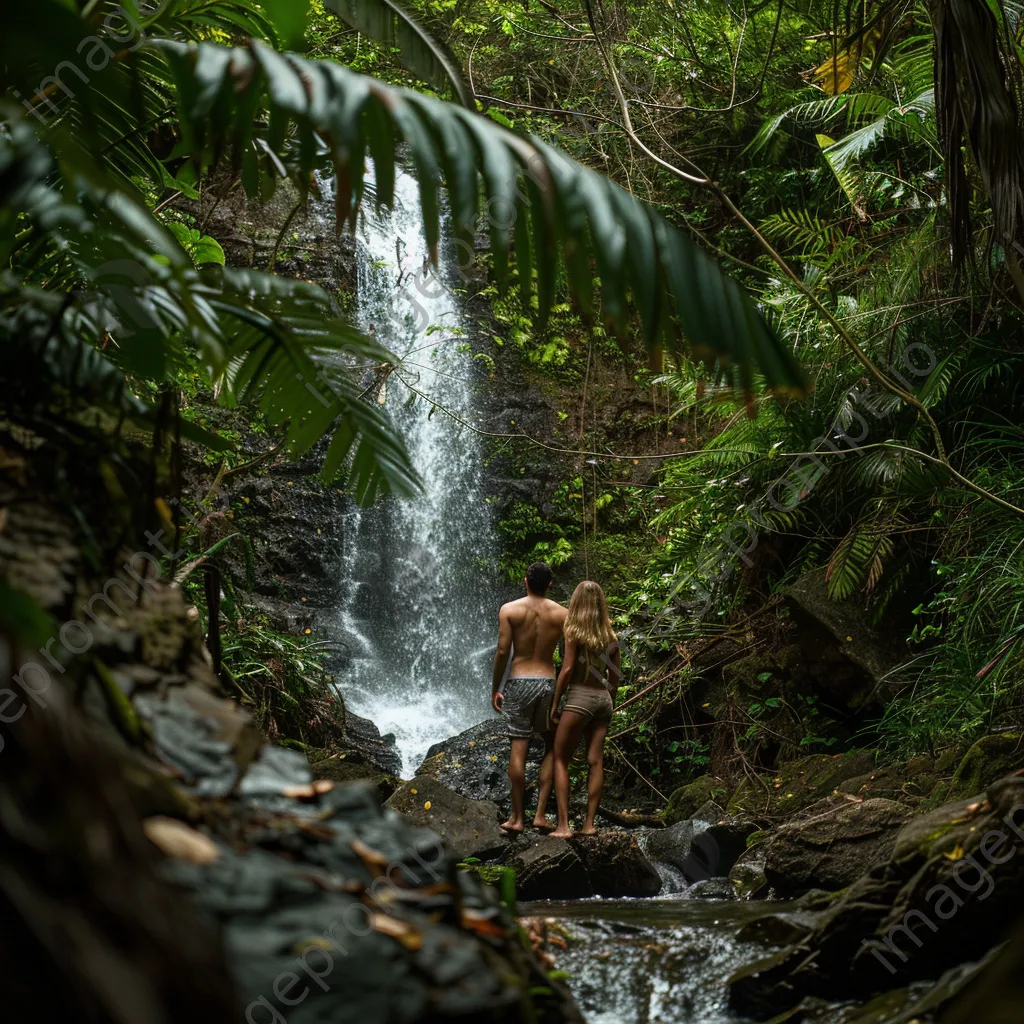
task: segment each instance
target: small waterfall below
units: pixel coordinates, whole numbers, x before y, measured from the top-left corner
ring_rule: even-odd
[[[339,620],[335,630],[350,652],[337,680],[348,708],[373,721],[384,735],[393,733],[408,778],[432,744],[456,734],[490,715],[490,683],[498,609],[505,589],[497,563],[498,542],[483,480],[483,438],[433,404],[438,403],[467,423],[478,423],[471,380],[476,369],[465,342],[469,327],[446,270],[445,239],[441,244],[440,269],[430,268],[415,178],[399,172],[391,211],[366,209],[358,229],[358,323],[403,361],[381,386],[370,373],[367,380],[403,434],[426,491],[416,500],[385,499],[370,509],[352,509],[346,523]]]

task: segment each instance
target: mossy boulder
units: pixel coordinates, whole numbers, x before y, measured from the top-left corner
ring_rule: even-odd
[[[838,787],[840,792],[865,799],[878,798],[897,800],[914,805],[919,804],[942,787],[943,778],[936,768],[935,759],[924,755],[875,768],[870,771],[842,782]]]
[[[830,813],[819,814],[804,822],[797,822],[777,829],[767,843],[765,850],[765,878],[780,894],[791,896],[813,889],[836,890],[847,887],[865,871],[891,857],[901,828],[905,825],[911,813],[904,805],[886,799],[872,799],[838,806]]]
[[[671,795],[663,815],[666,825],[670,826],[682,821],[693,818],[698,810],[710,800],[725,807],[732,788],[728,781],[707,775],[701,777],[686,785],[675,790]]]
[[[1024,735],[1020,732],[1004,732],[983,737],[972,745],[959,763],[948,789],[944,795],[946,801],[962,800],[981,793],[992,783],[1024,767]]]
[[[371,783],[375,788],[381,802],[386,801],[402,784],[402,780],[369,760],[360,751],[341,749],[319,748],[308,748],[305,752],[310,765],[314,779],[325,779],[340,783],[363,781]]]
[[[730,815],[757,815],[761,814],[782,815],[797,813],[823,798],[831,795],[846,781],[870,773],[874,767],[874,755],[867,751],[852,751],[835,755],[818,754],[782,764],[774,779],[752,781],[748,778],[744,779],[733,794],[727,808]]]

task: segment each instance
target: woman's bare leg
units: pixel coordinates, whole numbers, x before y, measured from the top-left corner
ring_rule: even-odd
[[[585,717],[574,712],[563,710],[555,737],[554,752],[554,784],[557,807],[557,829],[550,835],[560,838],[568,838],[571,834],[569,826],[569,795],[570,783],[568,771],[568,764],[576,747],[586,721]]]
[[[604,777],[603,766],[604,745],[609,725],[609,722],[594,722],[586,729],[588,769],[588,798],[585,822],[581,834],[590,835],[596,833],[595,818],[602,794]]]

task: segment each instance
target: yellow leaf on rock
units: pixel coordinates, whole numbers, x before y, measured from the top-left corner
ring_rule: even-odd
[[[956,861],[962,859],[964,855],[964,851],[961,845],[957,844],[952,851],[945,853],[944,856],[951,861]]]
[[[212,840],[178,820],[162,816],[155,816],[142,821],[143,831],[149,840],[168,856],[186,862],[200,865],[213,863],[220,857],[220,850]]]
[[[432,805],[431,801],[427,800],[424,804],[424,809],[426,810],[430,810]]]

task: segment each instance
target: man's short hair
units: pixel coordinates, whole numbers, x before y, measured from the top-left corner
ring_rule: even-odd
[[[533,593],[541,595],[545,594],[550,586],[553,579],[553,573],[551,568],[547,563],[537,562],[530,565],[526,572],[526,583],[529,590]]]

